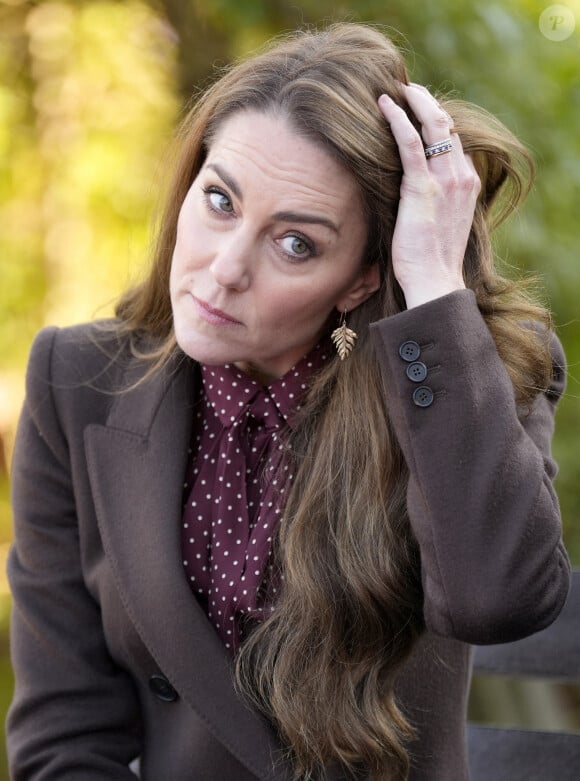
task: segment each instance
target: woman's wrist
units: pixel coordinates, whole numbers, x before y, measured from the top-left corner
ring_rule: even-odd
[[[466,286],[463,280],[437,280],[429,279],[418,283],[401,285],[405,298],[407,309],[411,309],[459,290],[465,289]]]

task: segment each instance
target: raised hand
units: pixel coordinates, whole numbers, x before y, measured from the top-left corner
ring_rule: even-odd
[[[451,118],[424,87],[414,84],[402,86],[409,105],[421,125],[421,136],[417,131],[404,110],[387,95],[382,95],[378,102],[380,110],[388,122],[399,149],[403,170],[398,214],[393,238],[392,259],[394,273],[405,295],[407,307],[411,308],[451,292],[465,287],[462,272],[463,260],[480,188],[480,181],[470,157],[464,153],[459,135],[453,132]],[[450,151],[434,150],[434,154],[428,158],[429,146],[451,139]]]

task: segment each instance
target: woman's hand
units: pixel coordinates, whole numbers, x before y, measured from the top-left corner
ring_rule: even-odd
[[[422,138],[414,128],[404,110],[387,95],[380,96],[378,103],[381,111],[388,122],[398,145],[403,168],[399,209],[393,238],[392,259],[394,273],[405,295],[407,307],[411,308],[446,294],[465,287],[462,272],[463,261],[480,186],[480,181],[470,157],[464,153],[458,133],[451,133],[452,120],[426,89],[418,84],[402,85],[409,105],[422,126]],[[453,143],[451,152],[426,159],[423,147],[450,138]]]

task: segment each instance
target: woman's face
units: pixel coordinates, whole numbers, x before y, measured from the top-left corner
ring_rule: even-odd
[[[210,365],[232,364],[266,382],[283,375],[318,342],[334,309],[350,311],[365,300],[379,287],[379,268],[361,265],[368,232],[355,180],[322,148],[297,134],[285,119],[253,111],[236,113],[223,124],[212,143],[205,162],[187,194],[180,211],[170,277],[170,290],[177,343],[188,356]]]

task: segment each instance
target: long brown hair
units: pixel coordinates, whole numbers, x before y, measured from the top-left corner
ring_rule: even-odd
[[[157,349],[147,352],[155,370],[176,352],[169,292],[169,275],[179,209],[219,126],[234,113],[251,109],[283,116],[295,130],[332,153],[359,184],[369,228],[364,262],[381,266],[381,289],[352,313],[351,325],[360,334],[355,351],[347,361],[332,360],[314,382],[288,451],[294,462],[295,477],[281,522],[277,551],[285,585],[273,613],[252,632],[237,655],[236,674],[239,687],[274,722],[291,755],[298,777],[312,777],[323,765],[334,762],[354,770],[366,765],[377,779],[406,779],[409,765],[405,744],[413,732],[394,701],[394,678],[423,627],[418,553],[406,513],[407,468],[384,405],[381,380],[369,334],[369,323],[404,310],[404,298],[391,270],[390,249],[397,210],[402,169],[396,143],[377,107],[377,97],[387,91],[412,117],[399,84],[408,80],[401,52],[378,30],[364,25],[338,24],[319,32],[299,32],[277,40],[264,51],[232,67],[199,99],[185,118],[179,136],[180,155],[175,166],[151,272],[142,284],[128,291],[117,306],[122,329],[133,336],[135,353],[141,333],[156,338]],[[524,408],[548,382],[550,365],[544,333],[528,327],[531,320],[549,322],[545,310],[531,301],[521,284],[505,280],[496,273],[489,231],[515,208],[528,189],[534,169],[524,148],[500,123],[476,107],[440,96],[466,151],[471,154],[482,183],[463,271],[512,379],[517,402]]]

